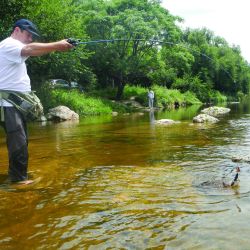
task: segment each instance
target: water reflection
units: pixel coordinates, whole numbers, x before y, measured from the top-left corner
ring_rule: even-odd
[[[154,124],[155,122],[154,110],[150,110],[149,112],[149,116],[150,124]]]
[[[47,124],[43,126],[36,124],[30,124],[30,171],[33,178],[41,177],[40,182],[23,189],[0,185],[0,249],[7,249],[214,249],[240,249],[248,249],[249,244],[248,235],[249,204],[250,191],[249,182],[250,164],[240,162],[240,185],[235,188],[223,188],[222,182],[239,163],[232,163],[231,158],[236,155],[243,156],[248,155],[250,143],[250,117],[244,108],[232,104],[232,112],[217,124],[207,125],[192,124],[192,118],[199,111],[200,107],[179,108],[177,111],[149,112],[143,115],[94,117],[89,119],[83,119],[78,123]],[[7,159],[4,141],[1,133],[0,149],[0,175],[4,176],[6,172]],[[172,126],[153,126],[154,119],[171,119],[181,122]]]

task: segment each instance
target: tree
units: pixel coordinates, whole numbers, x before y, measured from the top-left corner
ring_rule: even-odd
[[[198,29],[194,30],[188,29],[183,33],[183,38],[191,47],[191,51],[195,59],[194,63],[192,67],[192,76],[198,76],[205,84],[211,84],[214,89],[232,96],[236,96],[237,92],[244,89],[244,93],[248,90],[248,85],[245,80],[248,79],[249,71],[249,67],[243,59],[239,48],[234,46],[230,47],[226,41],[222,37],[214,36],[213,32],[206,29]],[[242,74],[244,75],[242,79]]]
[[[52,1],[48,0],[42,0],[38,1],[34,0],[30,0],[23,5],[19,16],[24,16],[32,21],[37,25],[41,35],[39,41],[47,42],[59,40],[71,37],[86,37],[83,27],[83,21],[81,17],[81,11],[79,6],[72,4],[72,0],[56,0]],[[54,78],[63,78],[70,81],[72,80],[77,81],[81,79],[81,75],[87,73],[93,76],[88,78],[93,80],[95,77],[89,68],[82,63],[88,58],[89,54],[86,50],[79,48],[65,53],[53,53],[40,57],[30,58],[27,63],[29,64],[29,73],[35,88],[42,82],[47,79]]]
[[[120,100],[125,84],[136,79],[140,85],[139,79],[149,79],[147,74],[153,70],[152,65],[156,59],[155,55],[159,52],[159,42],[155,41],[164,39],[173,40],[180,35],[180,31],[177,27],[174,22],[176,18],[168,13],[169,12],[160,6],[159,1],[135,0],[130,1],[120,0],[115,0],[106,3],[105,8],[106,12],[96,16],[87,22],[87,32],[91,39],[95,40],[102,39],[122,39],[114,43],[101,44],[93,48],[95,53],[92,57],[92,65],[97,76],[101,84],[106,84],[111,78],[117,87],[117,93],[116,98]]]
[[[0,18],[1,16],[0,25],[0,40],[1,40],[7,37],[10,33],[14,22],[20,18],[20,13],[24,6],[27,5],[27,1],[29,0],[18,1],[20,0],[1,0],[0,5]]]

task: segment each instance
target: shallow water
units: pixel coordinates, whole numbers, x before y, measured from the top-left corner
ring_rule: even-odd
[[[25,187],[19,187],[3,184],[7,176],[7,156],[3,131],[0,132],[0,182],[0,249],[249,249],[250,189],[250,165],[246,163],[233,163],[231,157],[248,156],[250,147],[250,110],[248,104],[230,104],[232,111],[217,124],[207,125],[192,124],[192,117],[199,112],[199,107],[192,107],[169,112],[137,114],[114,117],[95,117],[82,119],[79,123],[33,124],[29,125],[30,137],[30,174],[33,179],[41,178],[36,184]],[[231,170],[237,166],[241,167],[239,187],[223,188],[221,180],[232,181]],[[152,120],[166,118],[182,121],[181,123],[169,126],[155,126]]]

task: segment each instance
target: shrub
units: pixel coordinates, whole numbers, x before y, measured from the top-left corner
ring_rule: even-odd
[[[188,91],[184,93],[181,93],[179,90],[175,89],[168,89],[164,87],[158,86],[154,86],[153,89],[155,92],[156,99],[157,101],[157,105],[163,107],[167,107],[177,102],[181,105],[182,104],[194,104],[201,103],[197,97],[192,92]]]
[[[60,105],[64,105],[68,107],[76,112],[80,115],[89,115],[108,114],[112,112],[112,108],[106,103],[98,98],[87,97],[86,94],[80,92],[76,90],[51,89],[48,85],[49,84],[45,84],[36,92],[41,101],[44,107],[45,113],[49,109]]]
[[[167,107],[174,104],[176,101],[180,104],[192,104],[201,103],[193,93],[188,91],[189,92],[181,93],[179,90],[175,89],[168,89],[165,87],[154,85],[152,88],[155,94],[156,105],[160,107]],[[124,93],[124,98],[126,99],[130,99],[131,97],[135,97],[135,100],[142,104],[142,105],[147,106],[148,99],[147,94],[148,90],[145,88],[137,86],[131,86],[127,85],[129,86],[125,86]]]
[[[123,95],[123,99],[130,99],[134,97],[136,101],[145,106],[146,106],[148,101],[147,92],[148,92],[147,89],[139,86],[132,86],[126,85],[124,89]]]
[[[201,81],[197,76],[193,77],[189,76],[184,76],[184,78],[179,78],[172,84],[171,88],[175,88],[179,90],[183,93],[187,91],[190,91],[194,93],[197,97],[197,98],[203,102],[207,102],[210,98],[209,93],[210,92],[212,91],[211,84],[208,84]]]
[[[209,101],[215,103],[220,103],[227,102],[228,99],[227,96],[226,96],[222,94],[218,91],[214,90],[212,92],[212,89],[209,93]]]
[[[52,93],[52,98],[53,98],[55,102],[55,106],[62,105],[68,106],[68,107],[76,112],[80,115],[92,115],[107,114],[112,112],[112,109],[108,106],[100,99],[89,97],[87,97],[84,93],[80,93],[76,90],[69,91],[61,90],[53,90]]]

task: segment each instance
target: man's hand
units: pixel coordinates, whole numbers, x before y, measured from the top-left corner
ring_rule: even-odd
[[[66,39],[56,42],[56,45],[57,49],[55,50],[59,51],[64,52],[62,51],[67,51],[75,46],[73,46],[73,45],[68,42],[67,43],[67,39]]]

